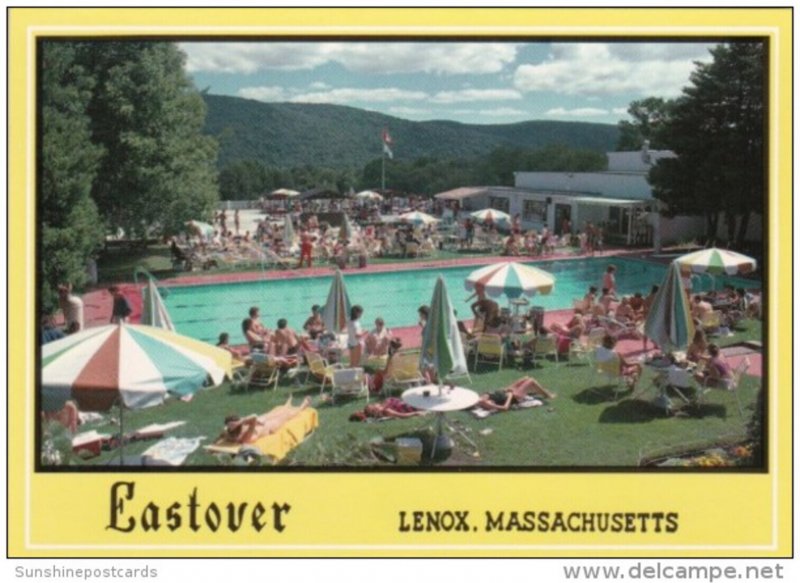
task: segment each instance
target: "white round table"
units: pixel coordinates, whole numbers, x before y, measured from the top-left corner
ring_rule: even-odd
[[[429,384],[409,389],[404,392],[401,397],[404,402],[417,409],[435,412],[437,416],[437,434],[431,454],[432,459],[437,450],[452,449],[453,445],[449,437],[444,434],[444,416],[445,412],[463,410],[473,407],[479,401],[479,395],[475,392],[466,388],[444,385]]]

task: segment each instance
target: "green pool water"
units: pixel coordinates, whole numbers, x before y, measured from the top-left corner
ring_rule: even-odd
[[[286,318],[290,326],[299,330],[309,314],[312,304],[324,305],[333,275],[329,276],[281,280],[266,280],[236,283],[167,287],[165,303],[178,332],[204,341],[215,342],[220,332],[230,332],[232,344],[244,342],[240,325],[252,305],[261,308],[262,321],[272,329],[279,318]],[[459,316],[467,317],[470,313],[469,304],[464,301],[471,294],[464,287],[464,279],[479,266],[375,273],[362,273],[351,269],[343,273],[351,302],[364,306],[363,326],[371,328],[376,317],[383,317],[389,328],[416,325],[418,307],[430,302],[436,278],[441,274],[445,279],[448,291]],[[608,265],[613,263],[617,268],[617,285],[620,294],[646,293],[663,278],[666,266],[634,259],[610,258],[588,258],[571,260],[529,262],[556,276],[555,288],[550,295],[536,295],[530,298],[531,305],[542,306],[547,310],[570,308],[574,299],[583,297],[590,285],[601,287],[602,277]],[[755,287],[757,281],[720,277],[715,281],[718,289],[726,282],[739,287]],[[712,282],[709,276],[694,277],[693,289],[711,290]],[[497,299],[501,306],[507,305],[506,297]]]

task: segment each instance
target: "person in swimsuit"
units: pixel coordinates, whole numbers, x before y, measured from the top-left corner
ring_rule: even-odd
[[[476,406],[483,409],[498,411],[508,411],[512,406],[525,400],[528,395],[535,395],[550,399],[555,398],[556,395],[542,386],[539,382],[532,377],[527,376],[516,381],[504,389],[481,395]]]
[[[276,432],[287,422],[309,407],[311,400],[307,396],[298,407],[292,406],[290,396],[285,405],[261,415],[251,415],[243,418],[233,415],[225,418],[225,427],[220,437],[225,440],[243,444],[248,444],[257,442],[260,438]]]

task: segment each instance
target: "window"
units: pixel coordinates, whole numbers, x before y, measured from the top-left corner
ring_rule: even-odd
[[[489,207],[493,209],[501,211],[507,213],[509,212],[509,199],[491,196],[489,198]]]
[[[542,223],[547,223],[547,204],[545,201],[529,200],[525,200],[523,204],[523,220]]]

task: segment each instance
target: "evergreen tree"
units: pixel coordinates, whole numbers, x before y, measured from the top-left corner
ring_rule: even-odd
[[[676,102],[672,117],[665,125],[661,134],[666,145],[678,155],[678,160],[661,160],[651,171],[650,178],[656,197],[668,205],[670,213],[697,213],[706,215],[708,239],[716,238],[720,211],[727,217],[729,243],[743,244],[751,212],[763,213],[765,191],[764,172],[764,101],[765,75],[763,43],[743,41],[720,45],[711,50],[713,61],[707,64],[698,64],[690,79],[691,83]]]
[[[41,231],[40,264],[40,290],[43,309],[49,312],[57,305],[56,288],[59,283],[69,283],[78,288],[86,282],[86,266],[88,260],[103,242],[103,231],[97,208],[90,196],[92,182],[95,177],[102,148],[91,143],[90,122],[86,112],[94,81],[84,68],[75,62],[75,47],[68,43],[47,42],[42,44],[40,79],[41,114],[39,174],[39,222]]]
[[[205,116],[205,103],[184,71],[185,56],[174,44],[161,42],[101,41],[80,44],[81,60],[94,75],[96,83],[88,110],[92,123],[93,140],[106,149],[91,194],[111,230],[123,229],[129,238],[138,239],[177,232],[188,219],[207,218],[218,198],[215,167],[216,142],[202,133]]]
[[[669,122],[675,104],[674,100],[666,100],[656,97],[650,97],[645,99],[631,102],[627,113],[632,117],[633,121],[622,120],[618,123],[619,137],[616,151],[632,151],[639,150],[644,142],[648,141],[652,149],[664,149],[666,145],[661,134],[665,125]]]

